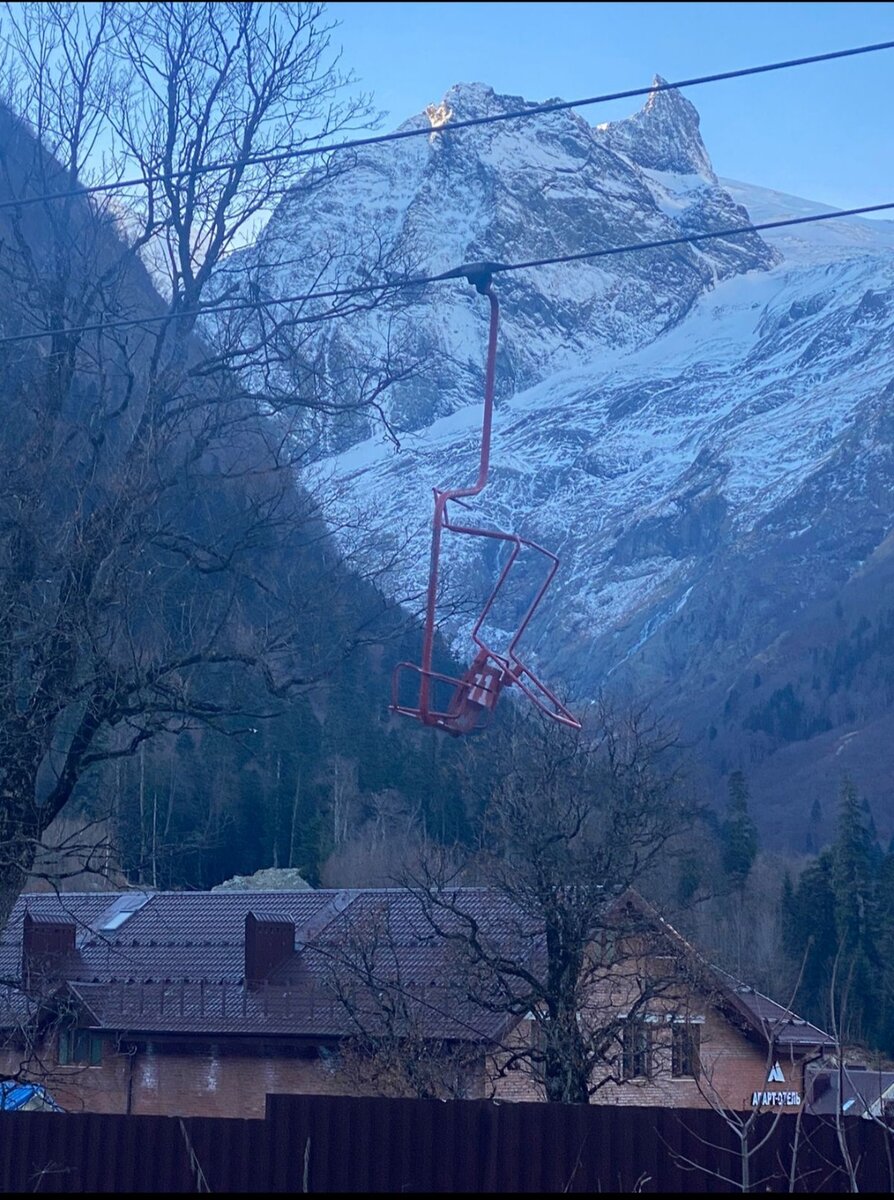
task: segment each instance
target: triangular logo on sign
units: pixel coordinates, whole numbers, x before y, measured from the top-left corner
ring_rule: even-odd
[[[785,1081],[782,1070],[778,1061],[776,1061],[770,1070],[767,1079],[767,1083],[784,1083]]]

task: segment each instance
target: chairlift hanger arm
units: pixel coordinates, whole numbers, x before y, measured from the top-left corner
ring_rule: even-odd
[[[451,523],[446,508],[451,500],[468,509],[464,501],[481,493],[488,481],[493,417],[496,355],[499,320],[499,303],[491,281],[494,271],[500,269],[500,263],[482,262],[464,265],[442,275],[442,279],[463,278],[490,302],[490,313],[479,468],[475,483],[465,487],[433,490],[435,501],[421,664],[398,663],[392,677],[392,710],[455,735],[477,731],[490,718],[503,687],[514,684],[546,715],[564,725],[579,729],[581,724],[517,656],[517,645],[545,594],[560,562],[556,555],[533,542],[514,534]],[[512,545],[510,554],[470,634],[477,654],[461,680],[433,670],[433,656],[441,538],[444,529],[454,533],[501,540]],[[549,563],[548,571],[503,654],[489,647],[483,639],[481,629],[524,546],[546,557]],[[400,703],[400,679],[407,670],[419,676],[419,695],[417,707]],[[440,710],[432,704],[432,684],[453,684],[453,694],[446,708]]]

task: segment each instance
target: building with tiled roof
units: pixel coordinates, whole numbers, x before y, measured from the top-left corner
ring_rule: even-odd
[[[463,1049],[466,1094],[535,1100],[541,1093],[528,1072],[500,1068],[502,1047],[535,1034],[533,1020],[511,1016],[457,986],[448,938],[435,936],[416,895],[401,888],[270,892],[47,894],[20,896],[0,943],[0,1077],[40,1079],[66,1109],[95,1111],[262,1117],[268,1092],[346,1092],[358,1087],[344,1070],[343,1053],[357,1032],[360,1013],[367,1033],[392,1031],[368,983],[347,994],[359,976],[344,971],[351,953],[366,955],[378,937],[376,972],[401,989],[403,1018],[416,1042]],[[771,1000],[702,962],[694,950],[636,896],[613,901],[638,904],[676,956],[691,960],[686,1008],[646,1016],[636,1054],[625,1059],[626,1071],[594,1095],[596,1102],[795,1108],[802,1102],[804,1065],[832,1044],[827,1034]],[[543,936],[506,898],[487,888],[464,888],[455,892],[480,934],[533,971],[543,968]]]
[[[808,1067],[806,1092],[809,1110],[819,1115],[832,1115],[837,1114],[882,1119],[891,1124],[894,1117],[894,1071],[859,1063],[849,1062],[841,1056],[834,1060],[819,1062]]]

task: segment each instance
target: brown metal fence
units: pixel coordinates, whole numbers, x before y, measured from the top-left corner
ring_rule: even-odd
[[[316,1096],[270,1096],[266,1121],[82,1114],[0,1113],[0,1192],[114,1192],[684,1192],[777,1191],[838,1192],[851,1190],[839,1131],[826,1119],[762,1116],[753,1128],[748,1155],[722,1118],[710,1111],[623,1107],[428,1101]],[[894,1191],[894,1132],[856,1117],[844,1121],[845,1145],[861,1191]]]

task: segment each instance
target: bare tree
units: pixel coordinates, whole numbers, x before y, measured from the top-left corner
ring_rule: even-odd
[[[767,1106],[776,1100],[777,1092],[771,1098],[762,1091],[753,1097],[752,1109],[746,1111],[733,1107],[722,1089],[716,1085],[714,1067],[704,1063],[697,1077],[698,1090],[702,1098],[721,1121],[728,1138],[727,1144],[705,1140],[687,1128],[684,1116],[680,1120],[689,1137],[711,1154],[692,1157],[670,1147],[671,1155],[686,1169],[704,1173],[741,1192],[766,1191],[781,1175],[787,1179],[789,1192],[806,1183],[812,1188],[816,1183],[816,1154],[809,1156],[812,1166],[806,1169],[799,1156],[812,1147],[803,1127],[803,1118],[807,1101],[805,1072],[803,1093],[791,1093],[790,1100],[798,1105],[796,1114],[786,1113],[782,1107],[775,1110]],[[806,955],[792,989],[788,1005],[774,1018],[764,1018],[764,1034],[766,1041],[764,1064],[765,1079],[775,1078],[780,1056],[780,1040],[789,1030],[791,1016],[804,968]],[[769,1150],[776,1150],[771,1175],[767,1171]],[[724,1166],[717,1166],[718,1151],[727,1156]]]
[[[400,880],[414,902],[417,945],[436,948],[440,963],[427,993],[409,990],[386,930],[368,942],[378,951],[373,957],[352,942],[340,954],[362,986],[365,1007],[341,993],[355,1023],[365,1014],[370,1036],[380,1028],[387,1012],[421,1014],[436,1005],[443,1014],[463,1012],[471,1030],[487,1030],[491,1041],[488,1071],[494,1080],[522,1070],[549,1101],[587,1102],[602,1086],[648,1075],[647,1054],[637,1041],[649,1037],[657,1015],[665,1024],[687,1007],[686,964],[668,954],[667,939],[655,912],[629,892],[685,832],[689,804],[679,776],[665,761],[673,740],[642,711],[617,720],[605,711],[585,736],[541,724],[518,726],[496,751],[479,846],[473,855],[459,847],[429,853],[418,869],[406,869]]]
[[[450,993],[423,977],[432,968],[426,963],[420,978],[419,952],[407,960],[407,935],[396,928],[387,897],[365,903],[361,915],[340,928],[338,936],[317,949],[327,959],[325,977],[346,1021],[349,1036],[342,1042],[338,1055],[340,1080],[354,1093],[445,1099],[480,1098],[487,1090],[484,1070],[487,1041],[471,1022],[465,1023],[450,1006]]]
[[[838,1161],[828,1163],[832,1169],[844,1175],[847,1184],[839,1190],[853,1192],[863,1191],[860,1181],[861,1159],[866,1153],[860,1145],[861,1119],[872,1123],[878,1131],[888,1170],[888,1190],[894,1190],[894,1125],[885,1107],[885,1086],[890,1077],[882,1068],[883,1058],[849,1036],[850,1017],[849,1007],[855,1002],[857,953],[841,938],[832,961],[828,986],[830,1023],[833,1042],[825,1067],[833,1077],[829,1091],[833,1100],[831,1115],[827,1119],[833,1128]],[[876,1061],[873,1070],[856,1064],[870,1062],[874,1057]]]
[[[41,334],[36,341],[0,343],[5,386],[0,510],[0,928],[38,853],[43,835],[95,764],[133,753],[147,738],[201,721],[229,731],[237,714],[264,716],[261,692],[282,696],[319,678],[347,639],[333,634],[348,607],[344,569],[309,497],[294,482],[320,418],[375,407],[388,381],[408,368],[395,358],[393,342],[337,389],[309,331],[316,322],[380,302],[376,297],[287,310],[261,300],[242,317],[218,311],[234,294],[226,259],[287,190],[324,186],[331,168],[325,161],[306,175],[292,152],[366,119],[368,106],[340,99],[345,88],[320,4],[9,4],[2,18],[7,111],[0,110],[0,178],[4,198],[21,202],[2,213],[0,275],[4,289],[3,335]],[[329,244],[307,268],[311,276],[348,286],[369,264]],[[133,190],[86,197],[76,189],[97,170],[119,179],[135,166],[146,182]],[[354,627],[354,641],[373,634]]]
[[[714,1112],[720,1117],[729,1137],[729,1145],[724,1145],[699,1138],[686,1125],[685,1118],[681,1116],[681,1122],[690,1138],[696,1138],[699,1145],[713,1152],[709,1155],[699,1154],[695,1158],[671,1149],[672,1156],[684,1167],[716,1178],[734,1190],[745,1192],[765,1190],[770,1180],[760,1173],[758,1166],[763,1151],[776,1141],[783,1114],[782,1110],[770,1113],[759,1104],[746,1113],[731,1107],[727,1098],[715,1086],[711,1071],[702,1070],[698,1078],[699,1092]],[[801,1109],[795,1126],[790,1158],[785,1166],[785,1173],[793,1182],[797,1173]],[[771,1035],[766,1056],[766,1070],[769,1075],[777,1052]],[[705,1163],[716,1164],[718,1151],[729,1153],[729,1171]]]

